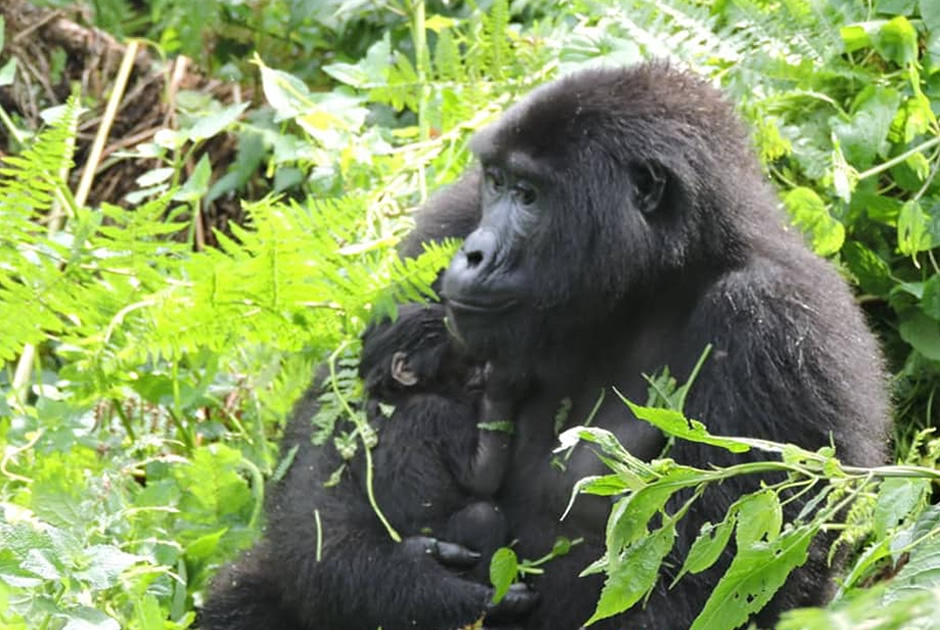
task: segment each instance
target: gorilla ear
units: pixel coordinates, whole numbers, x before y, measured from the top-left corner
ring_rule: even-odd
[[[417,374],[413,371],[408,361],[408,355],[404,352],[398,351],[393,354],[390,367],[392,378],[403,386],[410,387],[416,385],[418,382]]]
[[[653,161],[635,165],[632,169],[633,182],[636,188],[636,206],[643,214],[648,215],[656,211],[659,207],[663,197],[667,178],[665,170],[658,164]]]

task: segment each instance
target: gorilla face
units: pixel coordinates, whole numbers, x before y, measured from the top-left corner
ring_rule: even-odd
[[[565,81],[541,88],[507,112],[500,121],[478,133],[471,145],[481,164],[481,220],[452,261],[442,280],[453,330],[471,350],[493,360],[515,355],[530,356],[563,341],[570,352],[570,335],[578,329],[588,329],[605,318],[641,285],[654,285],[665,270],[679,263],[669,257],[685,249],[682,230],[674,229],[685,219],[664,206],[681,198],[678,188],[666,194],[671,175],[662,161],[649,154],[642,112],[630,112],[629,93],[615,83],[620,74],[599,72],[596,85],[581,80],[577,91],[566,91]],[[667,231],[674,240],[668,244]]]

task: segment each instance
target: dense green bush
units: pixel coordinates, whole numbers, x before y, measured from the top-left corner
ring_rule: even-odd
[[[793,524],[768,523],[769,544],[803,543],[819,529],[840,529],[843,547],[856,551],[836,601],[829,610],[797,611],[781,622],[780,629],[850,627],[937,628],[939,510],[929,506],[940,443],[928,441],[940,373],[940,190],[936,177],[940,160],[940,3],[935,0],[875,2],[620,2],[494,3],[484,11],[417,3],[364,14],[358,2],[325,4],[320,14],[303,2],[150,2],[147,6],[116,0],[94,3],[96,23],[118,34],[151,34],[163,53],[190,53],[213,69],[256,80],[266,103],[254,109],[205,101],[133,155],[160,159],[129,204],[91,207],[67,184],[81,97],[49,117],[56,121],[36,136],[3,114],[2,124],[26,149],[5,157],[0,176],[0,417],[0,628],[184,628],[190,624],[212,569],[252,541],[261,525],[262,479],[276,473],[275,438],[292,402],[311,380],[312,366],[342,346],[354,357],[357,334],[372,312],[428,294],[428,282],[448,258],[448,247],[433,250],[412,265],[397,262],[392,246],[409,228],[407,211],[466,167],[468,136],[532,86],[588,63],[626,63],[662,55],[689,65],[723,87],[753,126],[755,145],[795,225],[859,287],[859,299],[884,342],[897,403],[897,456],[904,465],[871,472],[843,468],[831,454],[785,450],[795,468],[790,485],[812,481],[821,511]],[[587,432],[623,465],[607,478],[584,482],[584,491],[628,491],[617,519],[636,507],[651,517],[666,503],[656,489],[680,476],[692,488],[744,470],[693,471],[668,462],[636,463],[604,435]],[[236,194],[258,167],[271,175],[272,195],[246,205],[247,223],[216,235],[219,248],[200,248],[192,218],[212,195]],[[747,552],[738,514],[780,505],[773,486],[749,498],[706,534],[687,567],[694,570],[733,535]],[[641,412],[677,439],[714,439],[732,449],[777,446],[735,443],[688,431],[665,377],[659,402],[674,409]],[[650,517],[613,548],[631,572],[637,553],[660,552],[669,522],[682,514],[665,514],[661,528],[648,532]],[[194,150],[219,134],[235,134],[240,152],[224,177],[211,181],[210,157]],[[655,570],[629,593],[605,594],[598,614],[608,614],[640,600]],[[725,604],[722,617],[702,617],[709,630],[737,627],[745,609]],[[320,419],[342,444],[356,443],[356,425],[336,424],[339,412]],[[0,88],[25,69],[2,60]],[[769,568],[779,578],[800,558],[797,548],[790,563]],[[504,555],[503,581],[521,567]],[[835,509],[852,503],[845,518]]]

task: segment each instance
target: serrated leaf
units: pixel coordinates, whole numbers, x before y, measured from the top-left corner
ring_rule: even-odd
[[[648,532],[647,526],[652,517],[663,508],[673,493],[681,490],[681,486],[659,486],[653,485],[641,489],[619,500],[613,507],[608,521],[606,538],[608,552],[616,553],[644,538]]]
[[[750,450],[749,446],[731,439],[714,436],[707,431],[705,425],[695,420],[688,419],[681,413],[675,410],[635,405],[617,392],[621,399],[631,410],[636,417],[652,424],[669,435],[696,442],[718,446],[735,453],[742,453]]]
[[[85,554],[90,563],[86,569],[75,574],[79,579],[89,583],[94,589],[103,590],[114,586],[118,583],[118,579],[123,572],[133,565],[144,560],[142,556],[127,553],[114,546],[106,545],[94,545],[85,550]]]
[[[489,570],[490,581],[494,588],[492,599],[493,604],[499,603],[507,593],[511,585],[515,580],[518,574],[518,559],[514,551],[507,547],[503,547],[496,550],[491,559]]]
[[[690,630],[731,630],[745,623],[751,615],[765,606],[784,583],[791,571],[805,563],[809,546],[817,530],[809,525],[787,531],[769,543],[758,543],[738,551],[727,571],[713,590],[701,613],[695,619]]]
[[[595,611],[585,626],[620,613],[630,608],[647,594],[656,584],[662,562],[673,546],[675,538],[675,525],[672,521],[632,545],[615,561],[610,561],[607,568],[608,574]]]
[[[784,203],[794,222],[801,230],[809,236],[814,251],[821,256],[828,256],[837,252],[842,247],[845,237],[845,232],[843,224],[831,216],[825,204],[814,190],[804,187],[798,187],[788,192],[784,198]]]
[[[915,593],[933,589],[940,585],[940,533],[937,529],[937,513],[934,509],[923,514],[914,528],[916,539],[924,539],[912,548],[907,563],[889,583],[885,592],[885,601],[889,603],[895,601],[900,600]]]
[[[771,490],[764,490],[744,497],[736,503],[738,510],[736,537],[736,543],[739,549],[748,547],[760,543],[770,543],[779,535],[783,519],[782,508],[776,493]]]
[[[883,481],[880,485],[874,513],[874,531],[876,538],[881,539],[885,537],[890,530],[896,527],[908,517],[915,508],[922,504],[930,485],[929,480],[918,478],[890,478]]]
[[[27,552],[26,557],[22,560],[21,567],[26,570],[46,580],[59,580],[61,576],[60,570],[56,566],[47,550],[32,549]]]
[[[711,567],[720,557],[728,543],[736,522],[736,514],[730,511],[723,520],[716,525],[709,523],[703,525],[698,536],[693,543],[688,553],[681,569],[673,583],[677,581],[686,573],[699,573]]]
[[[882,87],[868,86],[857,96],[853,105],[853,112],[851,120],[847,122],[838,117],[833,117],[830,121],[833,132],[838,139],[845,156],[852,166],[861,169],[870,167],[877,156],[886,154],[890,147],[886,140],[900,103],[900,95],[895,89]]]

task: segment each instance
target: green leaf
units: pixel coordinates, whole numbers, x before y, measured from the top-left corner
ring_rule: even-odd
[[[917,5],[917,0],[878,0],[875,4],[875,11],[880,14],[887,15],[901,15],[910,16]]]
[[[854,101],[852,119],[847,122],[840,117],[831,117],[830,122],[833,132],[838,140],[846,158],[855,167],[861,169],[868,168],[873,164],[876,157],[886,155],[890,148],[887,139],[891,126],[901,102],[900,94],[894,89],[879,86],[869,85],[861,91]]]
[[[890,266],[874,252],[866,247],[858,241],[851,240],[846,243],[842,250],[843,259],[863,290],[873,295],[886,296],[893,286]]]
[[[935,507],[925,512],[914,527],[914,538],[921,541],[912,548],[906,564],[888,584],[885,594],[885,601],[889,603],[903,599],[919,592],[934,590],[940,583],[940,532],[937,521],[938,512]]]
[[[936,361],[940,361],[940,324],[918,310],[909,314],[899,325],[899,331],[901,338],[926,358]]]
[[[675,524],[671,520],[667,524],[632,545],[620,556],[608,563],[608,574],[595,611],[585,626],[620,613],[630,608],[648,593],[656,584],[662,562],[673,546],[675,538]]]
[[[845,50],[848,54],[871,46],[872,42],[870,23],[860,23],[858,24],[847,25],[840,28],[840,36],[843,42]],[[878,21],[879,26],[884,21]]]
[[[940,32],[940,0],[919,0],[919,5],[920,9],[919,12],[922,20],[929,33]]]
[[[119,576],[127,569],[136,563],[144,561],[145,557],[127,553],[112,545],[94,545],[85,550],[85,554],[90,563],[86,569],[75,574],[80,579],[87,582],[94,588],[98,590],[103,590],[117,585]]]
[[[917,253],[931,248],[932,240],[928,228],[928,218],[918,201],[908,201],[902,207],[898,219],[897,231],[898,239],[898,249],[903,254],[912,256]]]
[[[120,626],[115,620],[98,609],[87,607],[80,607],[80,608],[69,610],[65,617],[67,621],[62,630],[120,630]]]
[[[196,123],[186,132],[190,140],[194,142],[198,142],[212,137],[233,126],[250,103],[244,102],[227,107],[217,112],[200,117]]]
[[[168,614],[161,609],[157,598],[152,595],[148,594],[141,599],[137,599],[134,603],[134,618],[139,626],[139,630],[165,630],[165,620]]]
[[[784,583],[791,571],[805,563],[809,546],[817,531],[815,527],[807,525],[786,531],[769,543],[758,543],[739,550],[725,574],[716,586],[701,612],[694,621],[690,630],[733,630],[746,622],[751,615],[765,606]]]
[[[779,535],[783,519],[782,508],[776,493],[771,490],[765,490],[748,495],[737,502],[738,512],[736,536],[736,543],[739,550],[759,544],[772,542]]]
[[[0,69],[0,87],[11,85],[15,78],[17,64],[17,60],[15,57],[11,57]]]
[[[685,573],[699,573],[711,567],[719,558],[722,552],[727,546],[736,521],[736,511],[729,510],[724,520],[716,525],[705,523],[702,527],[699,534],[693,543],[687,555],[681,570],[673,582],[677,582]]]
[[[672,486],[651,485],[641,489],[617,501],[611,511],[607,527],[607,551],[614,554],[644,538],[648,532],[647,526],[653,515],[662,510],[672,494],[682,489],[682,485]]]
[[[211,558],[218,548],[221,540],[229,528],[222,528],[214,532],[201,536],[186,546],[185,553],[187,559],[195,561],[203,561]]]
[[[751,447],[734,440],[711,435],[706,429],[705,425],[698,421],[685,418],[681,412],[669,409],[639,406],[629,401],[618,392],[616,392],[637,418],[650,423],[669,435],[696,442],[718,446],[732,452],[738,453],[747,452]]]
[[[612,496],[620,494],[632,488],[618,475],[613,475],[594,476],[585,479],[583,484],[580,484],[579,488],[580,492],[602,496]]]
[[[797,226],[810,237],[814,251],[821,256],[829,256],[839,251],[844,243],[845,235],[845,229],[841,222],[832,217],[828,211],[825,204],[814,190],[804,187],[798,187],[788,192],[784,198],[784,203]]]
[[[940,275],[933,275],[925,282],[923,295],[921,299],[920,306],[921,310],[929,317],[935,320],[940,320]]]
[[[901,523],[917,508],[922,505],[925,500],[926,494],[930,487],[930,481],[922,478],[888,478],[881,483],[875,507],[874,518],[874,531],[876,538],[881,539],[885,537],[889,531],[896,527]]]
[[[875,46],[879,53],[886,59],[894,61],[900,65],[904,65],[916,61],[917,57],[917,33],[910,21],[905,16],[897,16],[882,27],[875,42]]]
[[[515,580],[518,574],[518,560],[517,556],[513,550],[507,547],[503,547],[496,550],[491,559],[489,569],[490,581],[494,588],[492,599],[493,604],[499,603],[507,593],[511,585]]]
[[[209,183],[211,176],[211,165],[209,159],[208,154],[203,154],[189,178],[176,194],[172,198],[177,201],[195,203],[205,196],[208,191]]]

